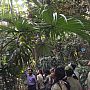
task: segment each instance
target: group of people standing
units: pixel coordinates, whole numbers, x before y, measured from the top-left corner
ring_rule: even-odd
[[[40,69],[38,70],[36,75],[33,74],[33,70],[31,68],[27,68],[29,69],[26,71],[27,80],[28,90],[82,90],[82,88],[78,79],[78,75],[79,74],[75,73],[75,67],[77,67],[73,64],[69,64],[68,66],[64,67],[63,66],[55,68],[51,68],[50,70],[45,70],[44,72]]]
[[[51,90],[51,86],[53,85],[54,81],[54,70],[56,69],[53,68],[49,70],[45,70],[45,72],[43,72],[40,68],[37,72],[36,70],[36,74],[33,74],[33,70],[30,68],[29,67],[25,73],[27,78],[27,82],[28,90]]]

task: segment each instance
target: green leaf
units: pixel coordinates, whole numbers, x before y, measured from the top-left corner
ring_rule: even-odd
[[[63,14],[58,14],[62,17],[63,17],[66,22],[67,22],[67,19],[65,15]]]
[[[32,0],[37,6],[41,7],[40,3],[36,0]]]
[[[52,24],[53,20],[53,11],[51,7],[47,7],[46,9],[42,11],[42,18],[46,23],[51,24]]]

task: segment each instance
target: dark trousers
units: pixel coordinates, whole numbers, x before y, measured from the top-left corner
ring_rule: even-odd
[[[36,90],[36,85],[28,85],[28,90]]]

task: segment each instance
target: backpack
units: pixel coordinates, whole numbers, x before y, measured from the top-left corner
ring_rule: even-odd
[[[65,84],[64,82],[65,86],[66,84],[67,90],[70,90],[70,86],[69,82],[65,81],[64,80]]]
[[[70,90],[70,86],[69,82],[63,80],[65,85],[67,89],[68,90]],[[57,83],[61,89],[62,90],[62,88],[59,82],[57,82]]]

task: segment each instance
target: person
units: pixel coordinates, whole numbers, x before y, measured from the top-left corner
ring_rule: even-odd
[[[88,90],[90,90],[90,71],[89,71],[87,79],[87,82]],[[88,66],[90,66],[90,60],[88,63]]]
[[[53,66],[50,70],[50,82],[49,80],[51,87],[54,83],[54,78],[55,68]]]
[[[63,79],[65,76],[65,71],[63,67],[59,67],[55,69],[55,71],[54,75],[55,81],[51,88],[51,90],[68,90],[65,84],[65,80],[64,82]]]
[[[79,78],[79,74],[76,67],[76,64],[71,63],[67,66],[71,66],[73,70],[74,71],[72,75],[73,77],[74,78],[78,80]]]
[[[88,73],[87,82],[88,90],[90,90],[90,72]]]
[[[51,90],[51,81],[50,70],[46,70],[45,73],[45,78],[44,82],[45,86],[45,90]]]
[[[74,74],[73,68],[70,66],[66,66],[65,68],[67,79],[68,83],[69,81],[70,86],[70,90],[82,90],[81,86],[79,82],[79,80],[78,80],[73,77],[73,72]]]
[[[51,88],[54,83],[54,72],[55,68],[53,66],[50,70],[46,70],[45,75],[46,73],[46,77],[44,81],[45,85],[45,90],[51,90]]]
[[[27,79],[28,90],[36,90],[36,78],[34,74],[33,75],[33,70],[31,68],[27,68],[29,69],[25,72]]]
[[[39,71],[38,69],[37,81],[38,90],[44,90],[45,86],[44,88],[44,82],[43,73],[41,69]]]

